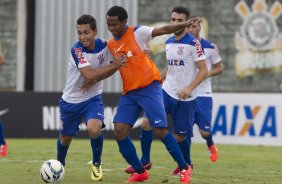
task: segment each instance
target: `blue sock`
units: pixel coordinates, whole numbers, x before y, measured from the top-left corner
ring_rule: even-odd
[[[141,160],[140,158],[141,163],[149,163],[150,161],[150,154],[152,139],[153,137],[152,130],[147,130],[141,129],[141,133],[140,137],[141,147],[142,155]]]
[[[6,144],[4,134],[3,125],[1,121],[0,122],[0,145],[5,145]]]
[[[212,134],[210,132],[210,135],[206,138],[204,138],[206,141],[208,147],[212,146],[214,143],[212,138]]]
[[[173,136],[169,133],[167,133],[167,134],[161,141],[165,144],[166,148],[175,161],[177,162],[179,169],[188,169],[187,166],[187,165],[184,159],[180,149],[176,141]]]
[[[187,137],[184,141],[180,142],[178,142],[178,144],[182,152],[184,159],[188,165],[191,165],[192,161],[191,163],[190,151],[191,143],[191,138],[189,137]]]
[[[103,147],[103,138],[104,140],[102,133],[100,136],[94,139],[92,138],[90,138],[91,145],[92,151],[93,156],[92,161],[93,164],[99,164],[101,163],[101,159]]]
[[[57,160],[61,162],[63,165],[64,167],[65,165],[65,160],[69,146],[70,145],[62,145],[59,138],[58,137],[57,144]]]
[[[124,158],[128,163],[129,164],[134,168],[135,172],[139,173],[143,173],[144,171],[144,170],[139,159],[137,155],[136,150],[134,145],[129,137],[126,137],[125,139],[118,141],[117,141],[119,148],[120,153],[121,153]]]

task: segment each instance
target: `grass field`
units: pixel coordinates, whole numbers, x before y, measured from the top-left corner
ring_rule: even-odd
[[[282,147],[241,146],[227,145],[218,145],[219,153],[219,160],[215,163],[211,163],[208,158],[206,147],[204,144],[194,144],[192,147],[192,157],[194,169],[191,183],[200,184],[256,184],[271,183],[275,184],[282,183]],[[56,139],[8,139],[9,149],[8,157],[0,158],[0,184],[38,184],[42,183],[39,173],[39,169],[43,161],[52,158],[56,158]],[[86,163],[91,159],[90,144],[88,140],[84,139],[74,139],[70,148],[67,158],[67,163],[65,177],[61,184],[86,184],[94,183],[90,181],[90,166]],[[111,140],[106,140],[104,143],[103,157],[104,167],[104,180],[96,183],[105,184],[113,183],[114,184],[123,183],[129,177],[123,171],[127,165],[119,153],[116,142]],[[154,141],[151,155],[153,166],[150,172],[150,179],[145,183],[150,183],[154,184],[161,183],[179,183],[179,177],[174,177],[169,175],[170,171],[176,167],[176,165],[163,146],[160,141]],[[140,145],[137,140],[135,144],[140,156]]]

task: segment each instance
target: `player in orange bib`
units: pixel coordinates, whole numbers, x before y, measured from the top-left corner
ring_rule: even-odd
[[[137,156],[136,150],[129,136],[130,130],[136,121],[140,113],[144,110],[148,117],[151,126],[155,134],[164,144],[170,154],[177,163],[181,171],[180,174],[180,183],[190,183],[190,176],[189,167],[186,163],[183,157],[180,149],[176,141],[171,134],[167,131],[168,126],[163,100],[160,75],[153,61],[144,54],[143,50],[147,48],[148,42],[153,38],[160,35],[173,33],[188,26],[199,19],[195,18],[183,23],[173,24],[168,25],[158,28],[154,28],[146,26],[127,26],[128,13],[123,7],[115,6],[108,10],[106,17],[108,29],[114,37],[110,39],[107,46],[113,56],[118,56],[122,54],[127,54],[127,66],[122,67],[119,69],[123,83],[123,92],[118,104],[117,112],[114,118],[114,135],[119,147],[119,151],[127,162],[133,167],[135,172],[129,178],[126,182],[141,182],[146,180],[149,178],[148,173],[143,167]]]

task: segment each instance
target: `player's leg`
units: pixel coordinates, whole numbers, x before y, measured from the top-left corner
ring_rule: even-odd
[[[92,160],[91,175],[91,179],[94,181],[98,181],[102,180],[103,176],[103,171],[101,159],[102,155],[103,145],[103,141],[104,139],[102,134],[101,133],[101,128],[104,127],[104,106],[103,104],[101,95],[98,95],[88,100],[88,105],[83,117],[84,122],[86,122],[87,126],[88,134],[89,134],[92,152]]]
[[[164,103],[163,93],[161,87],[159,83],[154,82],[141,94],[143,94],[143,98],[137,103],[143,108],[147,115],[151,126],[156,136],[161,140],[172,157],[177,163],[178,164],[181,171],[180,181],[182,182],[186,182],[186,178],[189,177],[187,171],[189,167],[185,162],[184,158],[178,145],[172,134],[168,132],[167,127],[168,129],[168,125],[166,117],[166,113]],[[185,180],[182,179],[184,178]]]
[[[83,103],[75,104],[68,103],[61,99],[60,102],[60,110],[61,116],[62,126],[60,130],[60,135],[57,141],[57,160],[60,161],[65,167],[66,162],[65,161],[67,153],[68,150],[72,140],[72,137],[76,135],[76,134],[78,130],[79,123],[80,125],[82,114],[81,116],[82,111]]]
[[[187,181],[190,181],[190,178],[192,174],[192,163],[190,155],[191,142],[191,138],[193,135],[193,123],[194,119],[195,103],[194,101],[179,101],[169,96],[168,94],[164,93],[165,104],[167,103],[171,108],[170,112],[171,115],[173,120],[173,124],[174,136],[180,148],[182,154],[187,165],[188,163],[189,167],[188,172],[189,177],[187,177]],[[173,175],[181,174],[181,170],[178,167],[170,173]]]
[[[7,154],[8,145],[5,140],[3,125],[1,121],[0,122],[0,157],[4,157],[8,155]]]
[[[191,166],[192,164],[191,158],[190,156],[191,138],[193,135],[193,128],[195,109],[195,100],[191,100],[193,101],[178,101],[177,106],[174,107],[174,110],[172,114],[174,130],[174,135],[179,145],[185,160],[187,164]]]
[[[127,94],[125,95],[120,97],[120,99],[118,105],[117,112],[114,118],[114,136],[118,144],[119,148],[119,150],[121,154],[130,166],[131,165],[134,169],[135,173],[132,174],[127,181],[128,182],[138,182],[143,181],[148,179],[148,175],[147,171],[144,170],[138,157],[137,154],[135,147],[129,136],[129,133],[131,129],[138,117],[142,109],[136,103],[133,99],[135,98],[133,94]]]
[[[141,124],[141,132],[140,139],[142,155],[140,160],[145,169],[149,170],[151,168],[150,157],[151,145],[153,137],[152,130],[152,129],[150,126],[148,118],[145,115],[142,119]]]
[[[212,162],[216,162],[218,158],[218,151],[216,145],[214,144],[213,137],[211,131],[212,108],[212,98],[210,97],[198,97],[196,100],[196,106],[195,104],[196,110],[196,123],[198,124],[200,131],[201,136],[206,140],[206,143],[209,150],[209,155],[210,159]]]
[[[150,170],[152,165],[150,159],[150,154],[152,139],[153,139],[152,130],[149,123],[147,116],[144,113],[144,116],[137,121],[141,121],[141,132],[140,136],[141,152],[142,153],[140,161],[144,169],[149,170]],[[125,172],[131,174],[135,172],[132,166],[130,164],[125,170]]]

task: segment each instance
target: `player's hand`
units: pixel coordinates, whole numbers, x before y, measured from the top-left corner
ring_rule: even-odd
[[[195,18],[188,19],[186,22],[186,27],[188,27],[194,23],[196,22],[200,22],[198,23],[202,22],[202,18],[200,17],[193,17]]]
[[[282,83],[281,81],[280,88],[281,93],[282,91]]]
[[[94,80],[92,81],[86,81],[80,88],[82,91],[87,92],[88,92],[89,89],[97,83],[96,79],[94,82]]]
[[[143,52],[144,53],[146,54],[148,58],[150,58],[151,50],[149,49],[144,49]]]
[[[127,65],[127,58],[128,58],[126,54],[127,53],[124,53],[119,56],[116,55],[114,61],[112,63],[118,70],[119,68]]]
[[[188,87],[189,88],[185,88],[183,89],[178,91],[177,93],[179,100],[184,100],[191,97],[192,90]]]

